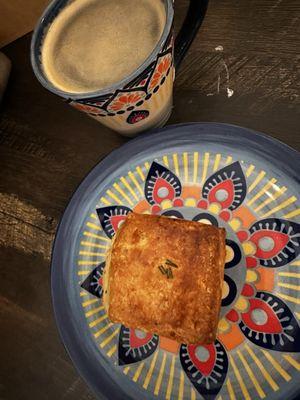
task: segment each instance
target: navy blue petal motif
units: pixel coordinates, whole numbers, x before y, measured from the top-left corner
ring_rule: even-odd
[[[105,266],[105,262],[103,262],[97,266],[88,276],[83,282],[81,285],[81,287],[93,295],[99,298],[102,298],[103,292],[103,287],[102,280],[104,268]]]
[[[256,251],[255,256],[260,259],[260,264],[265,267],[275,268],[283,266],[293,261],[300,253],[300,224],[288,220],[276,218],[268,218],[256,222],[251,226],[250,231],[251,236],[250,239],[256,246]]]
[[[108,238],[112,239],[116,232],[118,228],[123,222],[127,218],[128,213],[132,211],[131,209],[125,206],[107,206],[109,207],[99,208],[96,210],[99,218],[100,223],[102,227]]]
[[[247,188],[246,180],[242,169],[240,163],[237,161],[219,170],[209,177],[204,184],[202,191],[202,196],[210,202],[216,202],[220,204],[223,209],[235,210],[237,208],[242,204],[246,196]]]
[[[145,188],[145,197],[150,205],[159,204],[165,200],[172,200],[176,197],[180,196],[182,189],[181,183],[178,177],[172,172],[168,169],[157,162],[153,162],[150,168],[146,179]]]
[[[143,360],[147,358],[153,354],[157,348],[159,342],[159,338],[156,334],[148,333],[141,331],[137,329],[131,329],[126,327],[122,325],[120,331],[119,336],[118,355],[119,361],[119,365],[123,365],[135,363]]]
[[[285,303],[278,297],[268,292],[261,291],[256,294],[255,298],[249,299],[250,306],[248,311],[241,314],[241,320],[239,324],[240,329],[247,339],[258,346],[276,351],[287,352],[300,352],[300,327],[293,314]]]
[[[228,367],[228,359],[226,351],[222,344],[217,339],[214,344],[204,345],[181,345],[180,352],[180,359],[182,367],[190,381],[198,392],[199,392],[204,399],[215,399],[222,387],[226,378]]]

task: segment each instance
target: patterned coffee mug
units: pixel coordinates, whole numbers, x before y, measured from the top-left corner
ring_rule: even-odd
[[[31,46],[31,61],[35,75],[44,87],[63,98],[73,107],[86,113],[108,127],[126,136],[133,136],[142,131],[152,128],[163,126],[169,118],[172,108],[172,97],[175,72],[189,47],[203,20],[206,11],[208,0],[190,0],[189,9],[183,24],[174,44],[173,22],[174,12],[172,0],[164,0],[166,12],[166,23],[161,37],[155,48],[140,67],[124,79],[114,84],[110,87],[93,92],[76,94],[69,93],[58,89],[48,80],[44,73],[41,61],[41,49],[45,35],[52,22],[67,4],[70,0],[54,0],[44,12],[33,34]]]

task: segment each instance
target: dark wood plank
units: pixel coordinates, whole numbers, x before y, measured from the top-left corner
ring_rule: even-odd
[[[30,34],[3,49],[13,62],[13,71],[0,113],[0,220],[2,231],[0,242],[0,316],[1,326],[0,339],[2,346],[0,361],[1,380],[0,398],[5,400],[48,399],[93,399],[92,394],[75,370],[60,341],[53,319],[50,295],[49,266],[51,247],[57,223],[71,195],[87,172],[104,156],[127,140],[73,109],[40,86],[33,75],[29,61]],[[250,1],[230,0],[212,0],[202,27],[175,78],[174,109],[169,123],[196,121],[215,121],[232,123],[263,131],[300,150],[299,119],[300,59],[299,55],[300,41],[299,23],[300,5],[299,0],[254,0]],[[188,0],[175,0],[176,16],[175,25],[177,30],[184,17]],[[229,98],[227,88],[233,90],[233,95]],[[223,46],[223,51],[215,51],[216,46]]]
[[[218,45],[222,44],[224,48],[231,54],[241,53],[280,56],[284,56],[288,57],[299,54],[299,27],[300,15],[299,10],[300,6],[298,0],[251,0],[247,1],[233,0],[210,0],[207,14],[199,35],[197,39],[193,44],[193,49],[200,49],[203,51],[211,51]],[[176,10],[181,18],[183,14],[189,0],[175,1]],[[177,28],[181,20],[180,17],[177,25]]]
[[[177,74],[175,84],[175,107],[170,122],[175,123],[185,121],[214,121],[231,123],[241,125],[267,133],[300,150],[300,138],[298,126],[300,119],[300,58],[299,54],[300,40],[300,28],[299,24],[300,12],[300,4],[297,0],[289,1],[274,1],[266,0],[245,2],[228,0],[210,1],[205,20]],[[188,1],[178,2],[179,16],[183,15]],[[232,97],[227,96],[227,86],[234,91]],[[224,51],[215,51],[221,45]],[[218,79],[220,80],[218,91]],[[228,70],[229,82],[227,78]]]

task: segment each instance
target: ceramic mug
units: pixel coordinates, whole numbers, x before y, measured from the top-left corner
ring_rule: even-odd
[[[166,23],[161,38],[154,49],[141,66],[128,76],[120,81],[115,83],[111,87],[92,92],[76,94],[65,92],[55,87],[47,78],[44,73],[41,61],[41,48],[45,34],[53,21],[61,11],[69,2],[69,0],[54,0],[45,11],[39,21],[33,34],[31,45],[31,61],[35,75],[44,87],[63,98],[73,107],[86,113],[108,127],[126,136],[133,136],[140,132],[151,128],[163,126],[167,121],[172,111],[172,97],[175,72],[189,47],[203,20],[206,11],[208,0],[191,0],[185,20],[174,43],[173,23],[174,11],[172,0],[164,0],[166,12]]]

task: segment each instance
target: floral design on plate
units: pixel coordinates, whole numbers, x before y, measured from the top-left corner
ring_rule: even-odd
[[[131,170],[107,191],[107,197],[102,197],[94,215],[92,225],[99,224],[105,236],[99,236],[107,249],[117,229],[131,211],[156,214],[176,218],[183,218],[226,228],[226,260],[221,315],[216,343],[209,345],[184,345],[153,334],[107,323],[100,331],[110,328],[112,332],[103,340],[104,346],[113,339],[115,344],[107,352],[108,358],[115,354],[117,364],[124,367],[123,371],[136,383],[145,368],[149,368],[142,387],[147,390],[151,386],[149,374],[154,374],[156,383],[152,389],[156,395],[161,391],[162,379],[166,380],[164,397],[169,398],[173,387],[169,380],[176,372],[180,391],[189,390],[192,398],[214,399],[225,390],[232,392],[231,380],[233,375],[244,374],[238,371],[237,361],[252,371],[240,349],[234,357],[232,351],[243,343],[246,354],[258,365],[267,381],[273,381],[269,373],[260,361],[256,352],[261,348],[268,361],[277,362],[269,351],[285,354],[300,352],[300,330],[298,321],[299,315],[294,314],[284,299],[294,301],[291,295],[277,295],[273,293],[277,271],[295,261],[300,266],[298,258],[300,247],[300,225],[294,221],[282,218],[259,218],[257,213],[251,205],[259,195],[248,195],[254,189],[253,180],[248,188],[249,173],[254,167],[248,167],[246,172],[243,163],[236,161],[219,168],[220,157],[215,157],[213,173],[207,177],[208,163],[205,152],[201,185],[195,183],[197,179],[199,154],[195,152],[193,156],[194,166],[189,165],[187,153],[183,154],[183,163],[179,163],[178,156],[163,156],[161,162],[154,160],[143,167],[137,166],[134,174]],[[99,270],[97,265],[80,286],[94,296],[101,297],[102,291],[90,286],[98,277],[97,284],[101,286],[101,277],[95,275]],[[259,397],[264,392],[259,381],[260,377],[256,378]],[[284,271],[280,273],[289,278],[298,274]],[[243,397],[250,392],[245,383],[242,390]],[[161,65],[164,72],[169,65],[166,58]],[[295,284],[283,282],[283,287],[296,288]],[[164,374],[167,364],[171,375]],[[193,183],[188,180],[192,169]],[[172,158],[174,169],[168,168]],[[98,320],[107,320],[104,313]],[[97,324],[97,318],[89,324]],[[131,375],[131,367],[137,365]],[[279,387],[275,382],[272,389]],[[103,272],[104,260],[101,266]]]
[[[120,330],[119,339],[119,365],[124,365],[138,362],[148,357],[154,353],[158,345],[159,337],[150,333],[146,333],[137,329],[130,329],[122,326]]]
[[[228,370],[228,359],[226,351],[220,342],[216,340],[215,344],[205,345],[181,345],[180,352],[180,359],[182,367],[193,385],[200,394],[205,398],[211,398],[216,396],[222,387]]]
[[[97,266],[92,272],[83,282],[80,286],[91,294],[98,297],[98,298],[102,298],[103,292],[103,273],[105,265],[105,262],[103,262]]]

